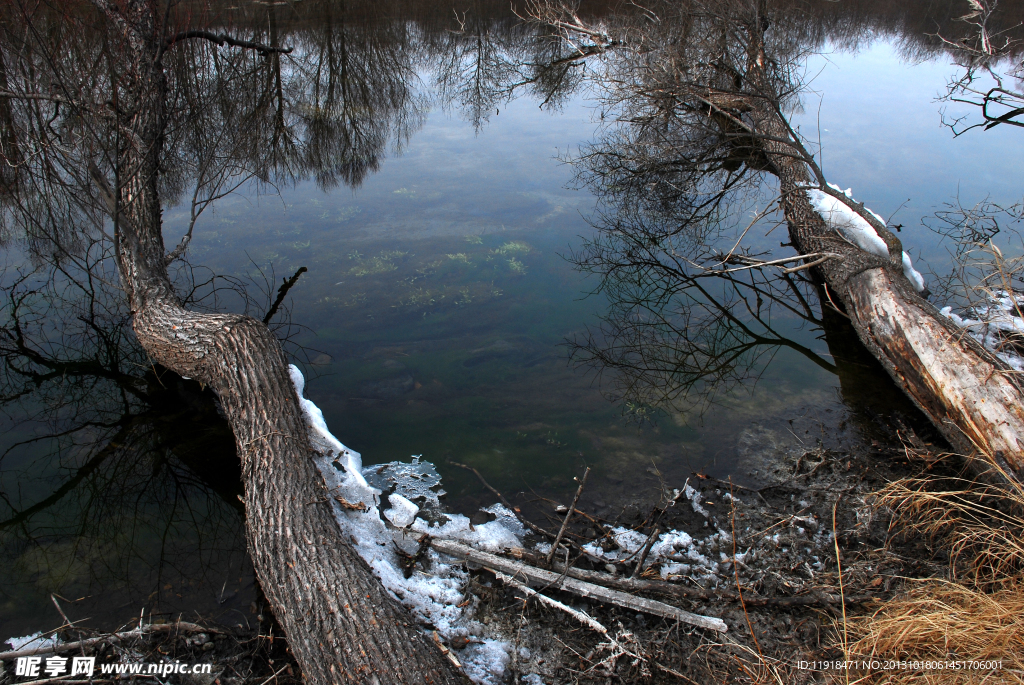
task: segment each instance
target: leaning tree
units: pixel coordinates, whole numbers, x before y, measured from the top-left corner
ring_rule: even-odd
[[[642,265],[671,282],[674,272],[708,275],[749,268],[809,269],[822,289],[823,306],[848,317],[861,342],[955,449],[965,455],[983,455],[1005,478],[1024,479],[1024,387],[1018,372],[931,305],[898,237],[878,216],[829,183],[807,141],[791,125],[788,114],[800,99],[806,18],[797,3],[756,0],[691,0],[682,3],[656,2],[597,21],[586,21],[569,2],[539,0],[529,4],[530,16],[575,49],[578,63],[588,59],[604,96],[604,109],[618,121],[615,145],[594,147],[578,161],[585,177],[621,196],[635,186],[648,203],[671,207],[672,219],[653,233],[623,231],[615,222],[609,223],[611,243],[595,241],[576,260],[587,269],[614,278],[621,265]],[[715,254],[702,237],[716,231],[740,191],[769,186],[776,190],[771,204],[783,215],[795,255],[783,260],[752,259],[739,244]]]
[[[2,199],[5,232],[25,235],[31,248],[67,260],[80,252],[83,235],[112,242],[120,289],[129,306],[133,332],[152,361],[214,389],[229,422],[241,462],[249,548],[258,579],[304,673],[311,682],[451,683],[464,681],[438,649],[423,636],[408,612],[389,595],[338,528],[326,488],[313,460],[314,453],[281,345],[264,323],[249,316],[203,312],[184,306],[167,270],[188,243],[168,251],[162,232],[162,203],[191,190],[194,222],[198,211],[245,179],[276,167],[292,174],[311,159],[335,170],[320,181],[359,176],[354,160],[373,159],[372,146],[381,146],[381,126],[388,118],[360,121],[364,142],[349,144],[345,120],[324,120],[341,108],[310,108],[321,117],[308,122],[305,148],[290,135],[282,102],[289,47],[280,47],[275,23],[254,41],[211,28],[206,6],[167,0],[95,0],[77,3],[20,0],[5,4],[0,22],[0,141],[4,158]],[[400,91],[372,91],[402,112]],[[394,71],[384,67],[378,77],[395,80]]]

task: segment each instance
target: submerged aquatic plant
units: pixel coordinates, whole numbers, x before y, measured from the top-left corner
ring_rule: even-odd
[[[357,265],[350,269],[349,274],[357,277],[394,271],[398,268],[394,261],[407,255],[407,252],[391,250],[383,250],[377,256],[364,260],[358,252],[354,252],[348,257],[357,261]]]
[[[530,246],[526,243],[521,241],[509,241],[493,251],[494,253],[502,255],[528,254],[531,250]]]

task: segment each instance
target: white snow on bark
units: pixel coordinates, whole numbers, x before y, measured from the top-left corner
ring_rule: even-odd
[[[330,433],[320,409],[311,401],[303,397],[304,379],[300,370],[292,364],[289,371],[300,401],[300,407],[310,427],[310,439],[318,453],[315,461],[332,496],[341,497],[350,505],[362,505],[362,511],[335,504],[334,511],[343,538],[354,540],[356,550],[369,564],[386,589],[424,624],[426,630],[436,630],[445,641],[458,637],[468,638],[473,642],[458,654],[465,672],[473,681],[482,685],[497,685],[502,682],[512,644],[489,633],[489,629],[474,619],[475,601],[462,608],[469,577],[460,564],[447,563],[434,549],[428,549],[429,573],[416,569],[410,578],[405,578],[394,549],[395,545],[410,553],[416,550],[418,537],[423,533],[457,540],[492,551],[521,546],[524,532],[512,513],[500,505],[489,508],[497,520],[471,527],[468,517],[448,514],[446,523],[433,525],[417,517],[421,507],[400,494],[389,494],[390,508],[383,513],[393,525],[390,529],[378,509],[381,491],[367,484],[366,473],[382,468],[378,464],[363,470],[361,455],[345,446]]]
[[[844,202],[818,189],[809,188],[805,190],[811,204],[828,225],[863,250],[886,259],[890,257],[887,245],[868,222]],[[925,282],[923,276],[913,268],[911,259],[905,250],[902,254],[903,273],[919,293],[925,291]],[[838,186],[828,183],[829,187],[840,192],[853,202],[852,189],[841,190]],[[864,208],[882,224],[887,223],[879,215],[869,209]]]

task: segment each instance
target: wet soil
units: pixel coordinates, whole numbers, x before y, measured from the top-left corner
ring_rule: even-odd
[[[637,683],[824,682],[829,674],[812,668],[816,660],[843,658],[840,650],[844,599],[846,616],[862,614],[899,591],[904,578],[942,576],[948,569],[948,556],[922,539],[906,539],[892,534],[890,513],[872,507],[871,494],[895,479],[952,467],[921,462],[896,439],[858,444],[846,450],[796,444],[781,448],[778,434],[763,430],[748,435],[744,459],[748,473],[757,472],[754,485],[741,486],[695,473],[688,481],[701,492],[706,518],[685,500],[666,506],[682,483],[652,482],[652,492],[638,493],[618,503],[619,515],[608,521],[593,514],[608,509],[607,503],[588,502],[585,493],[578,508],[584,513],[570,526],[574,543],[611,537],[608,531],[615,524],[646,534],[654,527],[687,531],[707,556],[719,562],[713,573],[669,574],[670,581],[705,591],[706,598],[682,599],[660,595],[649,596],[692,612],[724,619],[730,630],[722,635],[547,589],[543,593],[598,620],[630,653],[616,655],[607,638],[566,614],[504,587],[485,570],[475,572],[472,590],[481,600],[479,613],[495,633],[516,645],[506,682],[547,683],[608,682]],[[574,567],[630,575],[632,562],[608,565],[574,551]],[[644,578],[662,578],[661,568],[655,566],[644,570]],[[920,440],[899,423],[889,432]],[[551,502],[550,526],[560,517]],[[730,536],[712,535],[716,530],[729,532]]]

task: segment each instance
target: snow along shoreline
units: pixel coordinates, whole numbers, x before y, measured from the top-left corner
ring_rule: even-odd
[[[441,480],[433,464],[414,456],[410,462],[394,462],[363,467],[361,455],[345,446],[329,431],[320,408],[303,396],[305,381],[301,371],[293,365],[288,368],[316,453],[314,459],[332,496],[342,498],[349,506],[331,499],[341,535],[350,540],[388,592],[408,609],[425,630],[435,630],[444,641],[469,643],[457,653],[467,677],[481,685],[502,684],[514,647],[510,637],[496,621],[486,625],[475,617],[480,601],[468,592],[469,576],[461,560],[452,560],[427,548],[429,574],[416,568],[410,578],[405,578],[394,545],[411,554],[416,552],[420,535],[457,541],[492,554],[524,546],[525,529],[513,513],[499,503],[482,509],[495,517],[491,522],[471,525],[467,516],[443,511]],[[716,586],[734,559],[728,552],[732,542],[730,533],[720,528],[702,502],[702,493],[688,483],[673,496],[680,503],[686,501],[703,520],[706,533],[702,538],[677,529],[661,533],[651,546],[644,568],[658,565],[662,579],[692,578]],[[610,550],[592,542],[584,547],[593,559],[609,563],[629,563],[645,544],[647,536],[617,525],[609,530]],[[15,648],[45,647],[60,641],[40,633],[6,640]],[[748,550],[733,557],[738,565],[748,562],[754,555]],[[543,682],[537,673],[523,674],[523,682]],[[543,554],[551,548],[544,541],[531,546]],[[386,506],[381,500],[387,492]]]
[[[940,313],[965,330],[987,349],[1011,367],[1014,371],[1024,372],[1024,359],[1018,351],[1008,343],[1011,336],[1016,336],[1019,344],[1020,336],[1024,336],[1024,319],[1019,315],[1024,308],[1024,296],[1004,291],[996,291],[987,305],[976,305],[965,311],[963,317],[953,312],[951,305],[941,309]]]
[[[466,607],[459,606],[467,599],[464,589],[468,583],[468,573],[457,563],[446,563],[434,549],[427,550],[431,565],[431,575],[417,571],[405,578],[392,542],[408,552],[415,552],[419,535],[424,533],[453,539],[497,552],[506,547],[521,547],[523,532],[512,514],[499,505],[491,508],[498,518],[494,521],[471,527],[468,517],[448,514],[448,522],[438,530],[417,516],[421,507],[397,491],[389,496],[390,507],[382,513],[392,524],[390,530],[379,509],[382,490],[371,485],[366,478],[390,467],[401,474],[403,467],[434,466],[420,463],[377,465],[363,470],[361,455],[342,444],[328,429],[321,410],[311,401],[303,397],[304,377],[296,366],[290,365],[289,370],[304,415],[309,424],[311,441],[320,454],[315,461],[331,494],[353,504],[364,504],[365,511],[348,509],[333,500],[335,517],[344,536],[354,541],[356,550],[367,562],[390,594],[409,609],[418,620],[432,626],[445,641],[466,637],[473,641],[459,654],[464,670],[474,683],[498,685],[508,663],[511,644],[491,633],[488,627],[473,619],[476,602],[473,597]],[[434,491],[432,499],[436,502],[438,494]]]
[[[473,617],[480,601],[465,592],[469,578],[460,561],[450,563],[433,549],[428,549],[430,574],[417,570],[406,580],[391,541],[408,552],[415,552],[419,535],[455,540],[490,553],[520,547],[527,532],[513,513],[499,503],[483,509],[496,517],[492,522],[472,525],[465,515],[442,512],[440,478],[432,464],[414,456],[410,463],[394,462],[363,468],[360,454],[346,447],[329,432],[320,409],[303,395],[304,377],[293,364],[289,370],[310,430],[310,438],[320,455],[314,458],[330,492],[353,504],[363,503],[363,512],[334,504],[335,517],[344,535],[353,538],[357,552],[367,561],[386,589],[423,623],[435,629],[444,639],[469,638],[470,644],[458,654],[465,672],[476,684],[493,685],[501,683],[514,645],[493,625],[485,625]],[[662,578],[673,576],[696,577],[718,584],[720,568],[732,561],[724,551],[732,539],[730,533],[709,524],[710,513],[701,505],[701,493],[687,483],[675,498],[688,500],[694,511],[703,516],[710,535],[696,540],[685,532],[672,530],[661,534],[651,548],[645,567],[660,564]],[[609,552],[593,544],[585,548],[595,557],[610,562],[635,555],[647,537],[618,526],[611,531],[619,550]],[[382,493],[391,491],[388,510],[380,511]],[[551,548],[539,542],[534,548],[542,553]],[[747,555],[736,554],[736,563],[742,563]]]

